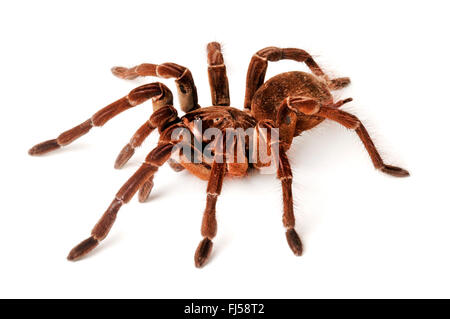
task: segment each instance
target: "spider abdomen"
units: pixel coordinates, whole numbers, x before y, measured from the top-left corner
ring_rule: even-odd
[[[298,96],[311,98],[315,99],[324,104],[333,103],[333,98],[328,88],[326,83],[313,74],[297,71],[293,71],[277,75],[271,78],[262,85],[256,92],[252,100],[251,109],[252,114],[257,120],[270,119],[275,122],[278,110],[285,98]],[[303,131],[312,128],[324,120],[315,116],[301,115],[297,121],[297,134]]]

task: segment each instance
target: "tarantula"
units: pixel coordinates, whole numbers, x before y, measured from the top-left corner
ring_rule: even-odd
[[[29,150],[29,155],[40,155],[67,145],[88,132],[93,127],[100,127],[120,113],[152,98],[153,114],[136,132],[120,153],[115,162],[115,168],[120,168],[124,165],[153,130],[158,129],[160,136],[158,144],[149,154],[139,168],[118,191],[112,202],[91,232],[91,236],[73,248],[68,255],[68,260],[77,260],[95,248],[108,234],[122,205],[128,203],[139,190],[138,201],[145,201],[153,188],[153,177],[159,167],[167,161],[175,171],[186,169],[197,177],[208,181],[207,188],[206,206],[203,216],[201,230],[202,239],[196,250],[194,258],[196,267],[202,267],[210,255],[217,230],[216,213],[216,201],[221,192],[224,177],[244,177],[251,168],[261,169],[267,165],[259,160],[250,162],[249,147],[250,142],[248,138],[241,143],[235,138],[227,145],[218,139],[201,137],[201,133],[211,127],[222,131],[239,128],[253,130],[256,140],[266,144],[270,152],[278,147],[277,176],[282,185],[283,211],[282,219],[288,244],[295,255],[302,255],[302,243],[294,228],[295,224],[292,189],[292,174],[286,151],[290,148],[293,138],[329,119],[355,131],[364,145],[376,169],[396,177],[404,177],[409,175],[408,171],[384,163],[364,126],[356,116],[339,109],[344,103],[351,102],[351,98],[334,102],[331,91],[346,87],[351,81],[347,77],[330,79],[307,52],[301,49],[269,47],[260,50],[252,56],[248,70],[243,111],[230,106],[228,79],[220,45],[214,41],[207,45],[208,72],[212,101],[212,106],[200,108],[193,78],[188,68],[173,63],[153,64],[145,63],[131,68],[119,67],[112,68],[112,73],[120,78],[129,80],[145,76],[154,76],[162,78],[175,78],[181,109],[186,113],[180,118],[173,106],[173,97],[169,88],[159,82],[142,85],[131,91],[124,97],[98,111],[90,119],[50,140],[37,144]],[[174,136],[174,130],[184,128],[196,139],[201,138],[200,149],[191,142],[187,145],[196,153],[201,152],[206,142],[214,141],[211,156],[205,156],[199,161],[193,161],[180,150],[176,151],[176,146],[187,142],[184,137]],[[304,62],[313,74],[297,71],[287,72],[275,76],[265,82],[265,75],[269,61],[277,61],[285,59]],[[238,155],[243,155],[244,161],[222,161],[220,156],[234,149]],[[198,119],[203,123],[200,135],[194,124]],[[267,133],[267,129],[277,129],[277,138]]]

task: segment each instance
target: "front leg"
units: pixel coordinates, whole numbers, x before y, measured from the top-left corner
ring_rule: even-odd
[[[215,214],[216,212],[215,208],[217,199],[220,194],[225,173],[226,164],[214,161],[212,166],[207,188],[207,200],[202,222],[201,233],[204,238],[197,247],[194,258],[196,267],[202,267],[210,256],[213,244],[211,239],[214,238],[217,232],[217,223]]]
[[[67,145],[89,132],[94,127],[100,127],[119,114],[152,98],[154,107],[158,109],[166,105],[172,105],[172,94],[168,88],[163,84],[158,82],[153,83],[147,84],[138,87],[129,92],[128,95],[112,103],[98,111],[86,121],[60,134],[56,139],[52,139],[35,145],[29,151],[29,155],[35,156],[47,153]],[[130,158],[134,149],[133,150],[130,146],[128,150]],[[148,133],[144,138],[154,129],[148,128]],[[126,161],[118,164],[123,165]]]
[[[176,143],[174,142],[160,142],[157,147],[152,150],[146,158],[144,162],[141,166],[128,180],[120,189],[117,193],[111,204],[92,230],[90,237],[80,243],[71,250],[67,258],[72,261],[77,260],[81,258],[97,246],[107,235],[115,222],[118,212],[122,205],[128,203],[145,182],[151,179],[158,169],[170,158],[172,150]]]
[[[145,63],[129,68],[116,66],[111,69],[112,73],[119,78],[129,80],[137,78],[137,77],[152,76],[169,79],[170,78],[175,78],[175,82],[177,87],[179,101],[182,111],[187,112],[199,108],[198,102],[197,91],[192,75],[189,69],[183,66],[173,63],[165,63],[158,65],[156,64]]]

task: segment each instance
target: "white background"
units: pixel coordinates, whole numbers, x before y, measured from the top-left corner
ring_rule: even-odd
[[[58,1],[12,1],[0,4],[1,170],[0,253],[0,297],[109,297],[186,298],[250,297],[258,298],[367,297],[449,297],[450,239],[448,121],[449,114],[449,8],[445,1],[378,1],[371,4],[361,1],[282,1],[252,2],[136,1],[79,1],[71,3]],[[411,171],[411,178],[397,179],[375,171],[357,135],[329,121],[296,139],[289,153],[293,166],[297,227],[306,248],[302,257],[295,257],[288,247],[281,221],[281,186],[273,175],[258,175],[226,182],[217,206],[218,231],[211,260],[202,270],[194,268],[193,255],[200,238],[200,224],[205,202],[206,184],[185,172],[177,173],[164,166],[157,174],[151,199],[142,205],[135,199],[122,208],[109,237],[89,257],[74,263],[64,259],[71,248],[87,236],[118,190],[155,144],[157,133],[152,136],[121,171],[113,168],[115,157],[137,128],[151,115],[151,102],[130,110],[91,132],[63,150],[39,158],[27,156],[30,147],[84,121],[97,110],[123,96],[135,86],[156,80],[151,78],[128,82],[113,77],[108,69],[115,65],[129,66],[143,62],[175,62],[191,68],[203,107],[210,104],[206,67],[205,46],[210,41],[221,41],[229,75],[232,106],[242,108],[247,66],[252,54],[265,46],[298,47],[308,50],[331,76],[351,76],[352,86],[335,94],[337,98],[354,97],[354,101],[343,108],[361,117],[387,162]],[[289,70],[306,70],[303,64],[285,61],[269,65],[268,77]],[[175,93],[173,81],[163,80]]]

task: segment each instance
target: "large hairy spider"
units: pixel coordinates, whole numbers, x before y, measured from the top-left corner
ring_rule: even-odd
[[[124,165],[153,130],[158,129],[160,136],[158,144],[149,154],[139,168],[118,191],[112,202],[91,232],[91,236],[72,249],[68,256],[69,261],[79,259],[98,245],[108,234],[122,205],[129,202],[139,190],[139,201],[145,201],[153,188],[153,177],[159,167],[167,161],[175,171],[186,169],[197,177],[208,181],[206,203],[201,229],[202,240],[195,251],[195,264],[198,268],[205,264],[212,250],[212,240],[216,234],[217,226],[215,214],[216,201],[221,192],[224,176],[245,176],[250,169],[261,169],[268,165],[258,160],[250,161],[250,139],[246,138],[242,144],[235,136],[229,144],[215,138],[200,135],[207,129],[215,128],[223,132],[227,130],[240,128],[253,131],[257,141],[265,144],[270,154],[277,148],[277,176],[282,185],[283,207],[283,222],[288,243],[295,255],[302,255],[302,243],[294,228],[295,224],[292,189],[292,174],[286,151],[290,148],[293,138],[316,126],[326,119],[336,121],[347,128],[355,131],[364,145],[376,169],[396,177],[404,177],[409,175],[408,171],[384,163],[366,130],[356,116],[339,109],[344,103],[351,102],[351,98],[334,102],[330,91],[343,88],[351,82],[349,78],[329,79],[309,54],[302,49],[269,47],[256,52],[251,59],[247,74],[244,110],[230,107],[228,81],[220,44],[213,42],[207,45],[208,73],[213,107],[200,107],[197,100],[197,93],[191,73],[187,68],[174,63],[152,64],[142,64],[131,68],[117,67],[112,68],[112,73],[121,79],[133,79],[140,76],[154,76],[162,78],[175,78],[181,108],[186,114],[179,118],[173,104],[172,92],[163,84],[156,82],[139,86],[124,97],[98,111],[90,119],[52,139],[36,145],[29,150],[29,155],[40,155],[69,144],[86,133],[94,126],[101,126],[120,113],[144,102],[151,98],[153,103],[153,114],[136,132],[117,158],[114,167],[119,168]],[[287,59],[305,63],[313,74],[296,71],[283,73],[273,77],[265,82],[265,75],[269,61],[277,61]],[[186,149],[176,149],[182,144],[201,154],[206,143],[214,141],[210,156],[203,156],[199,162],[184,154]],[[201,140],[200,147],[177,134],[173,134],[176,129],[186,129],[194,140]],[[220,156],[232,150],[244,159],[240,161],[232,160],[223,161]],[[200,119],[202,123],[202,133],[194,124]],[[279,135],[274,138],[275,130]]]

